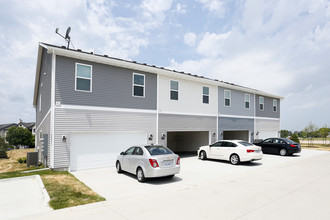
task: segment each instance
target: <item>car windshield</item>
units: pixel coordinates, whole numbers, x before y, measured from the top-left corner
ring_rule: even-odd
[[[163,146],[155,146],[149,145],[151,146],[145,146],[145,147],[149,152],[152,155],[159,155],[172,154],[172,151],[167,148]]]
[[[237,142],[240,144],[246,146],[253,146],[253,144],[247,142],[241,141],[242,142]]]

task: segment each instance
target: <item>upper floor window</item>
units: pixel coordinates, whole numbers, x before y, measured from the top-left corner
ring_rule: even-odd
[[[229,90],[224,90],[224,94],[225,104],[224,102],[225,106],[231,106],[231,91]]]
[[[245,108],[249,109],[250,107],[250,94],[245,94]]]
[[[91,92],[92,90],[92,66],[90,65],[76,63],[76,90],[80,91],[84,91]]]
[[[179,83],[180,82],[176,81],[171,80],[170,83],[170,99],[173,100],[178,100],[179,84]]]
[[[142,97],[144,97],[145,89],[145,75],[141,74],[133,73],[133,96]]]
[[[260,95],[259,100],[259,110],[262,111],[264,110],[264,97],[261,97]]]
[[[209,87],[203,86],[203,103],[204,103],[208,104],[209,102]]]
[[[273,111],[276,112],[277,112],[277,100],[275,99],[273,99]]]

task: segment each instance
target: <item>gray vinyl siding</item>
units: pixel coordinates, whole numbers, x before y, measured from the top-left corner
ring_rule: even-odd
[[[194,116],[184,115],[164,114],[159,114],[159,121],[158,142],[166,146],[166,139],[161,141],[161,137],[162,133],[166,134],[167,132],[176,131],[209,131],[211,135],[214,131],[216,134],[217,128],[217,117],[207,116]],[[214,142],[216,140],[216,136],[212,136],[211,142]]]
[[[248,116],[254,116],[255,101],[254,100],[254,94],[248,93],[243,92],[235,90],[225,89],[221,87],[218,87],[218,100],[219,98],[218,104],[218,108],[219,114],[231,115]],[[231,103],[230,107],[226,106],[225,107],[224,94],[224,90],[228,90],[231,91]],[[249,94],[250,96],[250,108],[245,108],[245,94]]]
[[[36,150],[38,150],[39,155],[39,160],[46,164],[43,165],[50,166],[50,159],[49,161],[50,155],[50,147],[51,141],[50,143],[51,138],[50,129],[50,114],[48,114],[41,124],[39,126],[37,130],[36,131],[36,136],[35,140]],[[42,155],[42,143],[39,137],[39,134],[41,130],[43,134],[48,134],[49,138],[48,139],[48,154],[47,158],[43,158]]]
[[[155,138],[156,130],[156,113],[129,113],[105,111],[83,110],[55,108],[55,132],[54,136],[55,140],[55,161],[54,168],[68,168],[70,163],[70,134],[74,132],[109,132],[114,131],[118,132],[123,131],[143,131],[154,136]],[[62,140],[62,135],[66,135],[67,139],[65,143]],[[91,153],[97,150],[91,145]]]
[[[64,57],[57,56],[56,63],[56,75],[55,96],[55,100],[62,104],[71,105],[98,106],[105,107],[141,109],[156,110],[157,106],[157,75],[143,72],[137,72],[132,70],[91,62]],[[92,66],[92,92],[75,91],[75,67],[76,63],[86,64]],[[133,97],[132,92],[132,84],[133,72],[145,75],[145,97]]]
[[[275,113],[273,110],[273,98],[269,97],[261,96],[264,97],[264,110],[262,111],[260,111],[259,106],[259,95],[256,95],[256,115],[258,117],[265,117],[276,118],[280,118],[280,101],[281,100],[277,99],[277,110]]]
[[[37,105],[36,110],[36,127],[38,127],[41,122],[44,118],[50,109],[51,107],[51,84],[52,64],[52,55],[47,53],[47,49],[43,49],[42,56],[41,66],[40,70],[39,89]],[[39,113],[40,97],[39,99],[41,93],[41,110]]]
[[[224,131],[232,131],[247,130],[251,132],[254,131],[254,119],[239,118],[223,117],[219,117],[218,120],[218,130],[219,134]]]

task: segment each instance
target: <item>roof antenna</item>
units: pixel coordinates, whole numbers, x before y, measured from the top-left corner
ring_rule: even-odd
[[[65,36],[64,36],[59,33],[58,34],[59,28],[56,28],[55,33],[59,35],[63,38],[68,42],[67,47],[68,50],[69,48],[69,47],[71,39],[69,35],[70,31],[71,31],[71,27],[68,27],[66,31],[66,32]]]

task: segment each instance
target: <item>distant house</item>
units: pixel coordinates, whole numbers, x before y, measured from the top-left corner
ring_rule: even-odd
[[[36,148],[39,152],[39,159],[48,167],[59,169],[80,170],[115,165],[116,156],[128,147],[135,144],[158,144],[165,145],[175,152],[196,152],[199,146],[226,139],[238,139],[252,142],[256,139],[262,139],[270,137],[278,137],[280,129],[280,102],[283,97],[254,89],[197,75],[145,64],[82,51],[43,43],[39,43],[33,102],[36,112]]]
[[[9,128],[14,127],[21,127],[26,128],[33,134],[31,135],[35,135],[36,125],[35,127],[35,122],[24,122],[20,119],[18,123],[0,124],[0,137],[6,139],[6,136]]]

